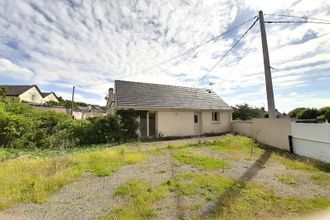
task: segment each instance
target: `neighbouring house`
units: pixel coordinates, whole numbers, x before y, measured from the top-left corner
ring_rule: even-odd
[[[46,103],[50,101],[55,102],[59,102],[59,100],[57,96],[54,92],[44,92],[42,93],[43,99],[43,103]]]
[[[109,113],[122,109],[126,110],[131,109],[139,112],[139,121],[140,125],[139,132],[141,137],[183,136],[191,136],[212,133],[222,133],[230,131],[231,127],[232,115],[233,110],[217,94],[210,90],[177,86],[155,84],[135,82],[116,80],[114,87],[109,89],[107,108]]]
[[[35,85],[0,85],[0,88],[3,88],[5,91],[6,98],[7,97],[32,104],[42,104],[47,102],[48,101],[53,101],[58,102],[58,99],[54,92],[48,93],[42,93],[39,88]],[[44,94],[49,94],[46,96],[42,95]]]

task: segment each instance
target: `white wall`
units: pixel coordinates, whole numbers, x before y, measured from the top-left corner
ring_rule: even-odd
[[[19,98],[22,102],[23,101],[34,103],[41,104],[43,103],[43,98],[42,96],[36,87],[32,87],[32,88],[28,90],[19,96]],[[32,97],[34,94],[35,99],[33,101]]]
[[[235,133],[241,134],[246,136],[254,138],[256,136],[253,133],[253,127],[252,121],[233,121],[232,124],[232,131]]]
[[[255,139],[259,142],[270,146],[289,151],[289,147],[288,136],[291,135],[291,119],[277,119],[261,118],[252,119],[252,122],[242,122],[236,121],[232,123],[232,131],[237,133],[251,137]]]
[[[216,121],[212,121],[212,112],[214,111],[202,111],[201,114],[202,118],[201,123],[202,121],[202,133],[222,133],[227,132],[231,130],[231,118],[232,112],[230,111],[219,111],[220,115],[220,120],[215,122]]]
[[[194,126],[193,116],[194,112],[182,111],[158,111],[157,114],[157,122],[158,128],[157,130],[158,134],[161,133],[165,136],[186,136],[195,135]]]
[[[194,119],[194,111],[158,111],[156,115],[157,115],[157,130],[158,134],[161,133],[165,136],[188,136],[197,135],[197,131],[195,130]],[[208,133],[220,133],[227,132],[231,130],[231,111],[220,111],[220,122],[212,122],[212,111],[201,111],[199,121],[201,124],[201,134]]]
[[[259,118],[255,118],[257,119],[252,119],[253,127],[253,133],[255,134],[255,138],[258,142],[271,146],[281,149],[289,151],[290,147],[289,146],[288,136],[291,135],[291,120],[289,119],[279,119]]]
[[[294,153],[304,156],[316,159],[330,163],[330,124],[328,123],[319,124],[299,123],[292,122],[293,149]]]
[[[43,98],[43,103],[45,103],[51,101],[58,102],[58,100],[54,94],[52,93],[47,96]]]

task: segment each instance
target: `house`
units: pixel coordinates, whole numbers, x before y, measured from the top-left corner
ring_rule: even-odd
[[[42,95],[47,93],[42,93],[39,88],[35,85],[0,85],[0,88],[3,88],[5,91],[6,98],[7,97],[32,104],[42,104],[48,101],[54,101],[58,102],[58,99],[54,92],[48,94],[47,96]]]
[[[145,137],[178,136],[191,136],[210,133],[222,133],[230,131],[233,110],[217,94],[210,90],[177,86],[154,84],[135,82],[116,80],[114,87],[109,89],[107,108],[110,113],[121,109],[125,110],[132,109],[139,112],[140,136]]]
[[[53,92],[44,92],[42,93],[43,99],[43,103],[46,103],[50,101],[55,102],[59,102],[59,100],[55,93]]]

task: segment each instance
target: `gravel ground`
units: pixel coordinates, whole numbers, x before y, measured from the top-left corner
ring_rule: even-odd
[[[96,219],[105,215],[115,208],[124,204],[121,198],[114,196],[115,189],[130,179],[141,179],[151,183],[157,186],[163,182],[172,178],[176,174],[184,172],[205,172],[187,165],[182,165],[172,159],[172,154],[174,150],[166,149],[153,153],[148,153],[148,159],[143,162],[137,164],[124,166],[119,171],[108,177],[96,177],[88,175],[83,179],[64,187],[46,202],[42,204],[19,204],[0,213],[0,219],[8,219],[12,220],[27,219]],[[288,170],[281,164],[268,161],[270,156],[270,151],[265,151],[261,156],[261,160],[258,156],[248,159],[234,160],[230,162],[230,167],[224,170],[212,171],[213,172],[218,172],[232,178],[244,181],[249,181],[261,183],[273,186],[276,193],[283,195],[297,195],[306,197],[321,196],[330,196],[330,187],[321,187],[312,183],[308,174],[293,170]],[[214,206],[214,203],[205,201],[197,196],[189,198],[181,196],[174,192],[170,192],[168,196],[163,200],[155,204],[158,214],[156,219],[178,219],[183,217],[187,218],[206,212]],[[169,145],[179,145],[197,142],[197,139],[184,139],[180,140],[147,143],[140,145],[145,149],[157,148]],[[277,175],[291,174],[299,177],[299,184],[291,185],[284,184],[277,180]],[[192,148],[191,150],[207,156],[225,159],[218,151],[206,148]],[[200,139],[203,141],[217,139],[222,137],[209,137]],[[201,205],[201,213],[198,213],[197,209],[193,207]]]

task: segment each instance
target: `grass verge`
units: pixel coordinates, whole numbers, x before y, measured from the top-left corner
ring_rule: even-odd
[[[30,202],[39,203],[44,202],[48,198],[50,194],[58,190],[63,186],[76,180],[82,177],[83,173],[89,172],[97,176],[102,176],[109,175],[117,170],[123,165],[135,163],[144,159],[144,154],[136,152],[123,152],[119,150],[102,149],[104,150],[95,150],[73,153],[66,156],[62,156],[27,159],[29,158],[8,160],[1,163],[0,178],[0,210],[7,208],[18,202]]]
[[[224,168],[228,166],[226,162],[222,160],[214,158],[204,156],[190,151],[185,151],[181,150],[174,153],[173,156],[175,159],[182,163],[191,165],[194,167],[202,169],[215,169]]]
[[[141,180],[130,180],[121,186],[116,190],[115,195],[122,197],[125,201],[124,206],[114,209],[109,215],[102,218],[103,219],[124,219],[122,220],[131,219],[147,219],[158,216],[153,204],[158,201],[164,198],[166,193],[166,188],[161,186],[162,187],[155,187],[151,185],[151,184]]]

